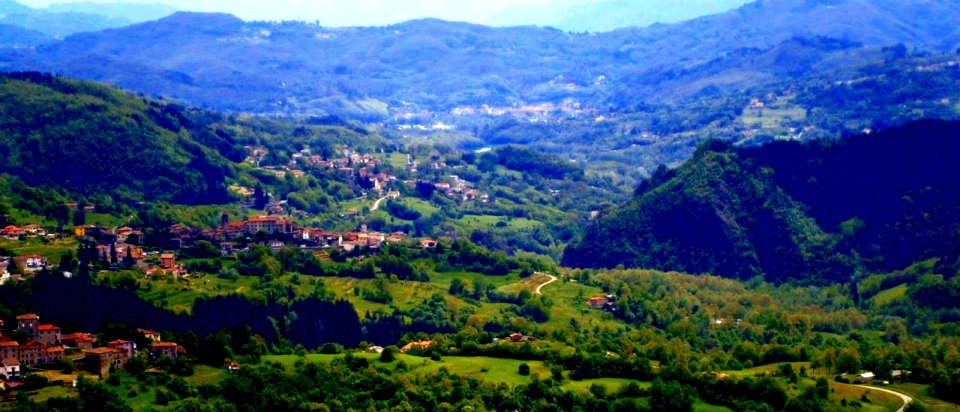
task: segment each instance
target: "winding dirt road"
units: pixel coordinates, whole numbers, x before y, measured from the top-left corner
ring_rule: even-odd
[[[387,196],[381,198],[376,200],[370,210],[371,212],[374,211],[378,210],[382,202],[388,198]]]
[[[546,286],[558,280],[558,278],[552,275],[547,274],[543,273],[537,273],[539,274],[543,274],[551,278],[550,280],[540,285],[536,288],[535,294],[538,295],[542,295],[541,289],[545,286]]]
[[[891,390],[886,389],[882,388],[864,385],[855,385],[858,387],[866,389],[873,390],[890,394],[894,395],[902,399],[904,403],[903,406],[896,412],[904,412],[906,408],[913,400],[913,398],[905,394]]]

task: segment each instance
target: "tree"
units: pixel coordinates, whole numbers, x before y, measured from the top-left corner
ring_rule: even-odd
[[[79,393],[78,398],[80,406],[80,410],[89,411],[120,412],[127,412],[133,410],[123,402],[117,394],[103,385],[87,381],[86,379],[81,378],[78,384]]]
[[[22,274],[22,270],[21,269],[17,263],[15,258],[11,257],[9,260],[8,266],[7,267],[7,271],[11,274]]]
[[[419,197],[425,199],[430,199],[433,195],[436,190],[436,186],[431,183],[427,182],[416,182],[416,192]]]
[[[564,380],[563,371],[563,367],[559,365],[555,365],[551,368],[552,378],[552,379],[558,382],[562,382]]]
[[[530,367],[527,363],[523,363],[519,365],[518,370],[518,374],[522,375],[523,376],[529,376],[530,374]]]
[[[187,257],[201,259],[206,259],[219,257],[221,255],[219,250],[212,242],[205,240],[199,240],[183,252]]]
[[[81,226],[86,224],[86,219],[84,207],[83,205],[79,205],[77,210],[74,213],[73,218],[73,222],[74,226]]]
[[[454,278],[449,289],[449,294],[456,296],[464,296],[466,293],[466,287],[463,281],[458,278]]]
[[[269,199],[262,185],[261,184],[257,184],[254,191],[254,208],[260,210],[264,209],[268,203]]]
[[[692,407],[694,402],[694,389],[685,386],[675,381],[665,382],[658,377],[653,383],[650,389],[650,406],[653,411],[687,412],[692,411]]]
[[[388,347],[384,348],[379,359],[380,362],[385,363],[389,363],[395,361],[394,347]]]
[[[58,272],[68,272],[72,273],[76,272],[78,262],[74,255],[73,251],[67,251],[61,258],[58,267]]]
[[[837,372],[848,373],[859,373],[862,367],[860,356],[856,350],[851,348],[848,348],[841,351],[838,355],[834,363]]]

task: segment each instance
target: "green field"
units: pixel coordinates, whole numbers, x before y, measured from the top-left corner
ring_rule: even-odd
[[[75,250],[78,244],[77,240],[73,238],[58,239],[50,241],[44,239],[33,238],[23,241],[4,239],[0,239],[0,248],[7,249],[18,255],[39,255],[47,257],[51,264],[55,265],[59,263],[60,259],[66,252]]]
[[[396,359],[407,364],[409,373],[415,375],[434,374],[444,367],[449,373],[495,383],[502,383],[512,386],[530,383],[535,376],[540,379],[546,379],[552,376],[550,369],[542,361],[528,361],[487,357],[473,357],[445,356],[439,362],[422,357],[398,354]],[[641,388],[648,388],[651,383],[612,378],[602,378],[577,381],[565,379],[562,387],[566,390],[588,392],[590,387],[595,384],[605,386],[609,392],[616,392],[632,382],[636,382]],[[304,356],[288,355],[270,355],[262,357],[262,361],[278,363],[291,369],[298,361],[328,363],[345,355],[308,354]],[[361,352],[353,355],[365,358],[379,365],[378,354]],[[531,373],[528,377],[518,374],[519,366],[525,363],[530,366]],[[396,361],[390,365],[396,367]]]
[[[483,215],[468,215],[454,222],[465,226],[472,227],[495,228],[500,221],[505,224],[504,228],[517,229],[531,229],[536,227],[543,226],[542,222],[521,218],[506,218],[501,216]]]
[[[759,126],[766,129],[781,127],[786,121],[804,121],[806,118],[806,109],[799,107],[785,107],[783,108],[767,108],[759,109],[751,108],[744,110],[743,114],[740,119],[743,123],[749,126]]]
[[[263,298],[254,288],[261,280],[255,277],[241,277],[236,280],[223,279],[213,275],[195,274],[188,278],[182,278],[176,281],[170,278],[149,280],[142,277],[138,279],[141,287],[136,291],[142,298],[150,302],[161,303],[162,307],[175,312],[188,313],[192,310],[194,302],[201,297],[212,297],[236,294],[253,298]],[[104,272],[100,275],[105,279],[114,279],[125,275],[121,273]]]
[[[701,401],[697,401],[693,406],[693,412],[733,412],[733,410],[726,407],[708,404]]]
[[[616,378],[599,378],[595,379],[587,379],[578,381],[566,379],[561,387],[565,390],[583,393],[589,392],[590,387],[594,385],[600,385],[605,387],[608,393],[617,393],[631,383],[637,383],[641,389],[649,389],[652,383]]]
[[[904,298],[908,290],[908,286],[904,284],[896,287],[885,290],[879,293],[870,300],[873,304],[880,305],[887,305]]]
[[[191,376],[184,379],[192,385],[197,386],[207,384],[216,385],[223,381],[227,377],[227,373],[226,369],[221,367],[219,368],[206,365],[197,365],[194,369],[194,374]]]
[[[834,382],[830,382],[830,399],[837,401],[843,400],[850,401],[862,399],[865,393],[870,402],[864,402],[861,411],[889,412],[898,410],[903,404],[902,400],[898,397],[894,395],[878,391],[874,391],[856,386]]]
[[[955,412],[960,411],[960,405],[937,399],[929,395],[929,386],[927,385],[912,383],[896,383],[891,385],[887,388],[906,394],[923,403],[930,411],[937,412]]]

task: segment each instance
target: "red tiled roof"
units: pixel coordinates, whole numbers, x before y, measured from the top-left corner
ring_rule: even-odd
[[[48,346],[46,349],[47,352],[64,352],[65,350],[63,346],[58,346]]]
[[[19,343],[13,340],[5,339],[7,340],[4,340],[0,341],[0,347],[10,347],[19,346]]]
[[[281,220],[280,218],[270,217],[255,217],[247,220],[247,222],[252,223],[267,223],[276,222]]]
[[[155,342],[157,343],[152,343],[151,346],[153,348],[175,348],[177,347],[177,343],[171,342]]]
[[[78,333],[74,333],[63,335],[61,339],[64,340],[95,340],[95,338],[92,334],[80,332],[76,332]]]
[[[90,355],[100,355],[120,352],[119,350],[114,348],[100,347],[101,348],[96,348],[89,350],[85,350],[84,353]]]
[[[38,326],[37,327],[37,331],[58,331],[61,329],[51,324],[43,324]]]
[[[11,225],[4,227],[1,231],[0,229],[0,233],[7,234],[19,232],[23,232],[23,229],[19,228],[16,226]]]
[[[133,342],[125,340],[119,339],[117,340],[116,340],[109,342],[108,343],[109,346],[116,346],[128,344]]]
[[[35,314],[29,313],[27,314],[20,315],[15,318],[18,320],[39,320],[39,316]]]
[[[47,346],[46,345],[37,341],[33,340],[31,340],[20,347],[24,349],[39,348],[44,348]]]

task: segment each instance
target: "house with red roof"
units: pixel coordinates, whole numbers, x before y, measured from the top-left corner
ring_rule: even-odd
[[[33,366],[34,365],[46,364],[46,345],[43,344],[37,341],[30,341],[19,346],[19,358],[21,363]]]
[[[0,338],[0,359],[4,359],[11,358],[19,360],[19,344],[17,341],[7,338]]]
[[[59,345],[61,342],[61,329],[58,327],[51,324],[41,324],[36,327],[36,331],[35,338],[40,342],[46,345]]]
[[[248,219],[244,223],[244,231],[248,234],[255,234],[262,231],[267,234],[275,235],[278,234],[291,235],[297,231],[297,225],[293,220],[276,216],[262,216]]]
[[[62,336],[61,343],[70,346],[82,349],[92,349],[93,345],[96,341],[96,337],[92,334],[79,332],[81,333],[73,333]]]
[[[101,377],[105,377],[109,374],[111,370],[116,370],[123,369],[128,359],[121,350],[107,347],[101,347],[84,351],[84,357],[83,361],[86,368],[89,372],[99,375]]]
[[[2,363],[0,363],[0,374],[4,379],[8,381],[13,380],[18,380],[20,377],[20,363],[18,359],[14,357],[2,357]]]
[[[39,316],[35,314],[31,313],[26,313],[28,314],[23,314],[16,317],[18,329],[23,329],[30,333],[31,336],[35,336],[37,327],[39,323]]]
[[[13,225],[9,225],[0,230],[0,237],[13,240],[17,240],[21,236],[26,234],[26,229],[18,227]]]
[[[154,342],[158,342],[162,340],[161,339],[160,333],[151,330],[138,328],[136,331],[141,334],[148,339],[149,339]]]
[[[65,356],[65,348],[60,345],[55,345],[51,346],[48,346],[44,349],[43,358],[41,362],[43,364],[50,364],[58,362],[63,360]]]
[[[150,350],[152,355],[157,358],[161,357],[165,357],[176,358],[179,353],[178,349],[179,345],[175,343],[171,342],[155,342],[151,344]]]
[[[108,347],[122,351],[124,356],[129,359],[135,356],[136,350],[136,343],[131,341],[123,340],[115,340],[108,343]]]

